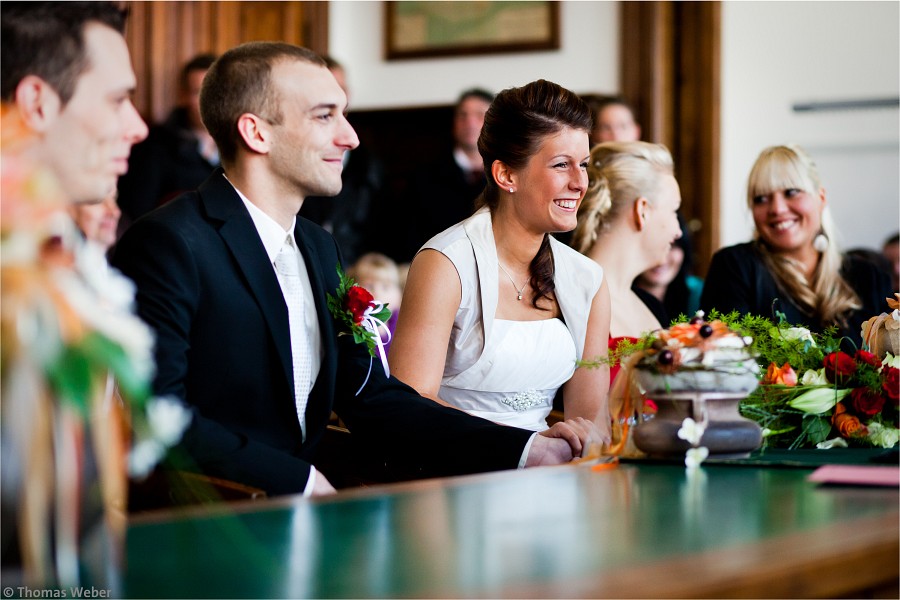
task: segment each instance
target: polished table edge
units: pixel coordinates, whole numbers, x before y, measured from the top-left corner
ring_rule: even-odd
[[[533,582],[523,586],[502,589],[503,597],[544,598],[802,598],[864,596],[867,590],[896,587],[900,578],[900,511],[893,513],[794,533],[757,542],[629,566],[593,576],[552,583]],[[452,590],[435,596],[453,596]]]
[[[484,590],[484,597],[567,597],[676,598],[681,597],[758,598],[845,597],[864,594],[868,590],[896,587],[900,575],[900,508],[876,517],[866,517],[765,539],[760,541],[621,567],[584,577],[572,577],[563,582],[534,581],[527,584]],[[385,484],[345,490],[333,495],[319,497],[285,496],[259,501],[251,500],[156,511],[129,517],[128,526],[140,526],[198,518],[214,518],[288,509],[303,504],[333,504],[361,499],[452,488],[488,480],[495,482],[522,476],[518,469],[495,472]],[[454,597],[459,595],[459,589],[429,591],[430,597]],[[588,467],[569,464],[531,469],[583,469]],[[728,467],[710,465],[714,469]]]
[[[479,482],[488,479],[494,482],[521,476],[524,471],[532,473],[538,470],[555,469],[586,469],[590,466],[569,463],[560,465],[533,467],[526,469],[512,469],[455,476],[439,477],[342,489],[335,494],[312,497],[306,497],[301,494],[272,497],[259,500],[252,499],[154,510],[128,516],[128,526],[169,522],[200,517],[213,517],[235,515],[290,508],[300,503],[325,504],[345,502],[362,498],[379,497],[388,494],[413,493],[430,490],[436,490]]]

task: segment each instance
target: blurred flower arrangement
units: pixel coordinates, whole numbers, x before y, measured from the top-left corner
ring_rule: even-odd
[[[733,313],[723,315],[713,312],[719,319],[754,339],[754,349],[763,372],[761,385],[742,402],[740,408],[743,415],[756,421],[763,427],[763,446],[795,448],[811,447],[822,448],[857,446],[894,447],[900,440],[898,425],[898,387],[900,383],[900,358],[886,351],[881,357],[865,349],[858,349],[852,355],[843,351],[833,328],[819,334],[786,323],[782,315],[779,324],[762,317]],[[889,300],[893,312],[890,321],[900,323],[896,300]],[[870,328],[873,321],[883,324],[885,320],[881,314],[869,321]],[[885,335],[898,334],[895,328],[884,328]]]
[[[12,541],[6,537],[16,533],[26,581],[70,584],[78,582],[78,546],[83,527],[84,500],[100,496],[104,508],[126,509],[127,474],[144,476],[163,456],[167,447],[177,442],[189,421],[189,412],[173,400],[152,398],[149,385],[153,370],[153,333],[133,312],[134,288],[130,281],[108,267],[101,248],[85,242],[66,211],[67,198],[53,178],[31,158],[31,140],[15,112],[3,106],[0,175],[2,194],[0,229],[0,278],[2,289],[0,316],[2,395],[3,502],[15,516],[15,527],[4,529],[4,548]],[[98,489],[88,489],[90,469],[96,469]]]

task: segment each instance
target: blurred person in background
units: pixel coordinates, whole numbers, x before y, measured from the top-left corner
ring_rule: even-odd
[[[623,99],[619,97],[606,97],[590,102],[594,119],[594,124],[591,134],[591,145],[612,141],[639,141],[641,137],[641,126],[637,123],[632,107]]]
[[[69,212],[78,228],[87,240],[96,244],[101,248],[103,252],[107,252],[117,239],[117,228],[121,213],[116,200],[116,193],[114,192],[99,202],[90,202],[74,203],[69,206]]]
[[[178,195],[199,186],[219,164],[219,154],[214,141],[200,120],[199,95],[204,76],[216,58],[215,54],[204,53],[194,57],[182,67],[179,77],[179,104],[162,124],[152,128],[146,140],[133,149],[128,172],[119,181],[119,203],[123,213],[121,229],[125,229],[136,219]]]
[[[900,232],[892,236],[885,241],[882,248],[882,254],[891,263],[891,268],[892,288],[895,292],[900,291]]]
[[[589,187],[578,213],[578,224],[573,237],[573,246],[602,266],[607,276],[612,309],[607,343],[610,350],[614,350],[623,338],[638,338],[651,331],[661,328],[667,317],[660,301],[644,290],[632,286],[633,281],[642,272],[665,261],[673,244],[682,234],[677,215],[681,200],[679,187],[673,173],[673,159],[665,146],[643,142],[607,142],[593,147],[588,167]],[[611,368],[611,383],[618,372],[618,365]]]
[[[453,146],[433,164],[422,165],[410,182],[405,203],[411,220],[406,228],[406,245],[396,254],[401,262],[411,260],[420,247],[433,236],[454,224],[472,215],[475,208],[475,200],[485,187],[485,169],[477,144],[486,113],[494,97],[492,93],[480,88],[465,90],[459,97],[455,106],[452,130],[453,134]]]
[[[635,280],[633,287],[638,287],[651,294],[662,303],[665,310],[666,320],[660,322],[664,326],[668,326],[670,320],[682,315],[691,316],[699,309],[703,283],[703,279],[692,274],[693,261],[691,240],[685,222],[678,214],[682,235],[672,245],[664,262],[641,273]]]

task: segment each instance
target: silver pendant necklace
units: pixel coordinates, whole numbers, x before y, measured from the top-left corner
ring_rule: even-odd
[[[526,286],[528,282],[526,281],[521,287],[518,287],[509,272],[498,261],[498,265],[500,269],[504,272],[510,281],[517,293],[517,300],[521,301],[523,297],[523,293]]]

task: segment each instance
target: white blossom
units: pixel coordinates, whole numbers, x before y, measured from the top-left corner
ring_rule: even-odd
[[[895,428],[886,426],[876,421],[873,421],[867,425],[869,433],[868,438],[874,445],[884,448],[891,448],[900,442],[900,430]]]
[[[802,385],[828,385],[829,383],[827,377],[826,378],[824,367],[817,370],[810,369],[805,372],[800,381]]]
[[[709,451],[707,447],[701,446],[687,450],[685,457],[685,466],[689,469],[695,469],[709,456]]]
[[[698,446],[705,430],[705,425],[698,423],[691,418],[685,418],[680,429],[678,430],[677,435],[679,438],[685,440],[693,446]]]
[[[816,444],[816,448],[820,449],[843,448],[847,448],[848,444],[846,440],[840,437],[836,437]]]

